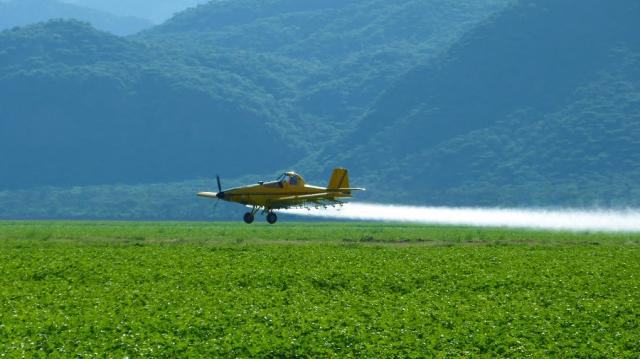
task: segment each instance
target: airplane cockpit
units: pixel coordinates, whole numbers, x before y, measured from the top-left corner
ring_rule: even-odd
[[[293,186],[297,186],[303,184],[304,182],[301,177],[297,174],[293,172],[285,172],[287,173],[283,173],[279,178],[278,176],[277,182],[283,184],[281,185],[287,184]]]

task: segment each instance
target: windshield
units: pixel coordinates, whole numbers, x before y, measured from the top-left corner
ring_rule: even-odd
[[[290,175],[286,173],[285,173],[278,177],[279,178],[275,181],[285,184],[283,183],[287,183],[291,185],[298,185],[298,177],[295,175]]]

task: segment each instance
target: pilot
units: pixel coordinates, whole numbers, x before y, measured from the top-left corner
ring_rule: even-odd
[[[294,186],[298,184],[298,178],[295,176],[290,176],[290,180],[289,183],[290,185],[294,185]]]

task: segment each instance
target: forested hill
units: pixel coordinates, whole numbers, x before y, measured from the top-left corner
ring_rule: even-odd
[[[270,174],[290,167],[302,172],[310,181],[324,183],[333,165],[349,166],[353,184],[370,188],[360,199],[426,204],[550,206],[579,205],[640,205],[640,90],[639,4],[634,0],[573,2],[566,0],[505,1],[379,0],[351,1],[234,0],[212,2],[180,13],[164,24],[129,38],[115,37],[74,21],[56,21],[0,32],[0,201],[6,203],[0,217],[57,216],[113,218],[206,218],[208,201],[194,201],[193,194],[219,171],[229,185],[245,174]]]
[[[269,3],[282,14],[268,12],[256,20],[216,32],[201,23],[214,20],[222,7],[239,12],[256,4],[256,9],[265,9],[266,3],[255,1],[213,2],[185,12],[163,26],[135,37],[121,38],[102,33],[75,21],[53,21],[0,33],[0,104],[3,108],[0,150],[13,154],[0,164],[3,168],[0,184],[3,188],[27,188],[44,185],[65,186],[94,184],[163,182],[211,176],[218,170],[229,176],[270,171],[285,168],[320,149],[347,129],[384,88],[416,64],[428,59],[452,44],[466,31],[501,8],[499,1],[491,0],[448,6],[441,0],[422,1],[400,0],[383,3],[378,1],[350,2],[337,13],[333,7],[319,7],[309,2],[312,12],[299,12],[300,4],[282,0]],[[326,49],[341,48],[341,56],[330,64],[310,56],[320,45]],[[304,29],[313,15],[332,22],[313,31],[314,41]],[[266,37],[296,45],[294,49],[279,51],[279,47],[261,44]],[[425,10],[418,21],[404,23],[403,18],[418,10]],[[372,34],[378,33],[375,44],[360,48],[356,44],[369,44]],[[425,9],[425,3],[432,3],[433,9]]]
[[[152,26],[151,22],[140,18],[125,16],[120,16],[86,7],[69,4],[55,0],[13,0],[5,2],[0,1],[0,30],[9,29],[18,26],[23,26],[53,19],[75,19],[88,22],[98,29],[110,32],[117,35],[129,35],[135,33]]]
[[[404,183],[418,183],[405,199],[419,202],[493,205],[497,203],[511,205],[640,205],[640,46],[640,4],[634,1],[607,2],[595,0],[581,2],[579,7],[572,1],[541,0],[523,4],[505,12],[501,16],[469,33],[455,46],[429,66],[418,66],[381,97],[356,130],[342,142],[355,149],[337,160],[369,175],[373,184],[383,185],[385,176],[393,172],[393,178]],[[379,165],[382,159],[387,165],[382,169]]]
[[[179,47],[185,52],[214,67],[229,62],[241,65],[242,74],[266,89],[280,100],[279,106],[286,109],[288,118],[311,127],[297,136],[311,135],[303,141],[314,144],[311,150],[316,152],[318,137],[323,141],[336,137],[336,133],[348,129],[373,103],[376,97],[414,66],[426,63],[458,40],[467,31],[508,6],[512,2],[503,0],[459,1],[439,0],[399,0],[389,1],[375,0],[359,1],[236,0],[223,2],[212,2],[182,12],[162,25],[141,34],[140,38]]]
[[[74,21],[51,21],[46,23],[0,33],[0,104],[2,114],[0,125],[0,187],[5,188],[27,188],[44,185],[66,186],[92,184],[127,183],[180,180],[213,174],[216,167],[236,169],[228,171],[235,176],[249,170],[264,171],[276,166],[284,166],[293,159],[289,146],[269,127],[268,110],[259,113],[260,101],[270,97],[229,72],[184,63],[170,51],[97,31],[85,24]],[[254,154],[258,148],[269,148],[270,163]]]

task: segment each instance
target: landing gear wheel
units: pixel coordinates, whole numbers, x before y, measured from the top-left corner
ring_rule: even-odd
[[[277,221],[277,215],[273,212],[269,212],[266,218],[268,223],[271,224],[275,224]]]
[[[245,213],[243,218],[245,223],[247,224],[251,224],[254,220],[254,215],[252,213],[248,212],[246,213]]]

